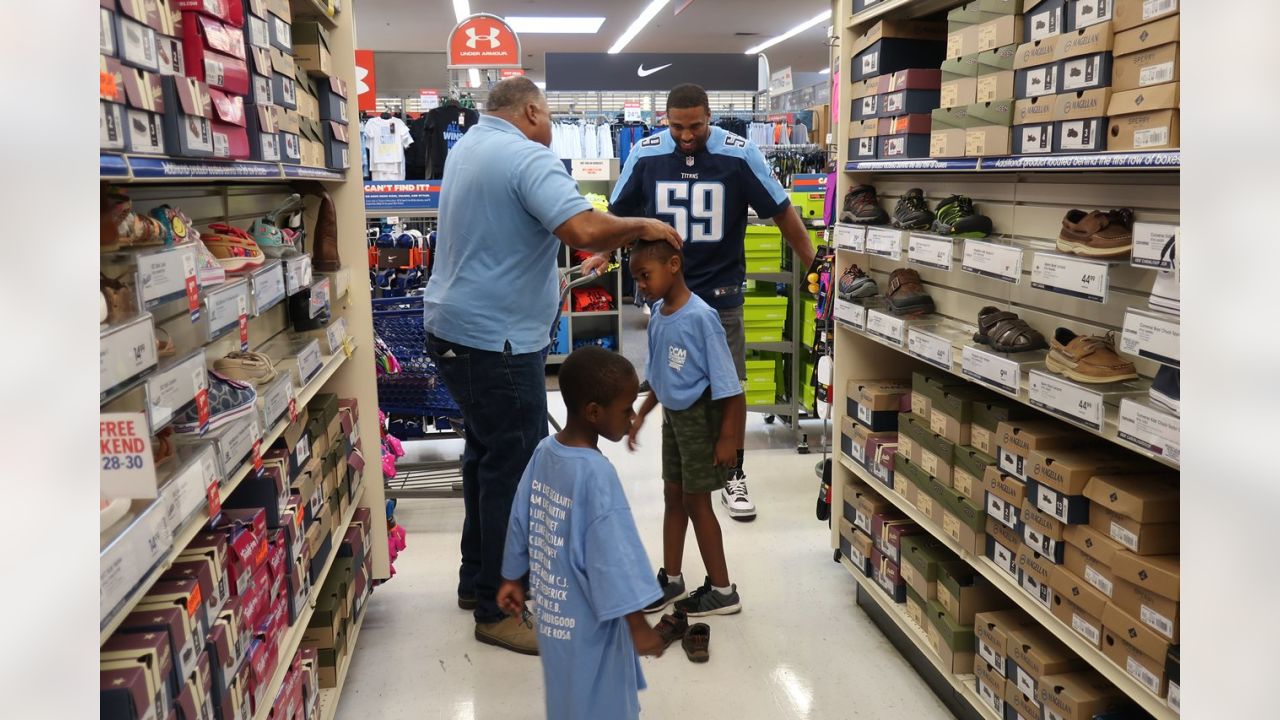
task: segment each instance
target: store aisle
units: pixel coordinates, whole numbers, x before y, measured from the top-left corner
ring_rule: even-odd
[[[786,427],[765,425],[757,414],[748,423],[748,471],[752,492],[762,514],[753,524],[738,524],[721,515],[731,572],[742,593],[744,612],[735,616],[712,618],[711,662],[703,667],[689,663],[677,643],[662,657],[643,661],[650,689],[641,693],[642,717],[654,719],[679,717],[821,719],[908,717],[926,720],[952,717],[854,602],[854,582],[842,567],[832,562],[825,525],[814,520],[817,455],[797,456]],[[409,532],[408,547],[397,562],[397,576],[372,596],[339,709],[338,720],[424,720],[518,719],[542,717],[542,677],[538,660],[482,645],[473,639],[473,621],[455,605],[458,532],[462,517],[461,500],[402,500],[397,515]],[[621,444],[603,448],[619,471],[652,562],[660,562],[661,489],[658,481],[660,424],[654,421],[644,429],[642,452],[631,456]],[[690,537],[685,573],[693,579],[704,575]]]

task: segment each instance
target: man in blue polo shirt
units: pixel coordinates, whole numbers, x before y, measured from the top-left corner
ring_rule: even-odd
[[[547,434],[544,358],[559,299],[556,257],[560,244],[592,252],[608,252],[639,239],[666,240],[678,248],[682,240],[670,225],[654,219],[621,218],[594,210],[551,149],[551,120],[544,96],[530,80],[519,76],[496,84],[489,94],[487,111],[450,152],[441,196],[436,259],[424,297],[427,351],[464,418],[466,442],[462,467],[465,506],[458,605],[474,611],[477,640],[527,654],[537,654],[536,636],[527,619],[509,617],[496,605],[508,520],[515,492],[535,447]]]

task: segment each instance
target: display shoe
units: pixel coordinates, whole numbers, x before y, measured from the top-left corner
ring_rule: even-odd
[[[1176,236],[1171,236],[1162,250],[1161,258],[1167,258],[1172,264],[1172,268],[1167,270],[1160,270],[1153,285],[1149,300],[1149,304],[1152,309],[1173,314],[1180,314],[1180,291],[1179,272],[1175,254]]]
[[[963,195],[952,195],[938,205],[932,227],[933,231],[941,234],[969,238],[980,238],[989,236],[992,231],[992,223],[989,217],[977,213],[971,198]]]
[[[885,210],[881,207],[874,187],[870,185],[858,185],[849,191],[844,198],[843,208],[840,220],[846,223],[871,224],[885,224],[889,222],[889,217]]]
[[[736,614],[742,610],[740,597],[736,589],[736,584],[730,584],[730,593],[724,594],[714,589],[708,576],[703,585],[694,591],[686,598],[676,603],[676,609],[682,611],[689,617],[699,617],[713,615],[723,615]]]
[[[924,314],[934,312],[935,308],[933,300],[926,292],[918,272],[909,268],[899,268],[891,273],[885,299],[892,314],[897,315]]]
[[[201,240],[227,273],[234,274],[246,273],[261,267],[265,262],[265,256],[260,248],[250,235],[242,229],[222,223],[210,224],[210,232],[201,234]]]
[[[910,230],[929,229],[936,216],[929,210],[922,190],[918,188],[912,188],[900,197],[893,212],[893,225],[898,228]]]
[[[1176,414],[1180,414],[1180,369],[1162,365],[1158,371],[1149,390],[1149,396],[1155,402],[1165,407]]]
[[[301,250],[294,244],[295,235],[291,233],[287,235],[279,223],[279,218],[287,218],[302,209],[304,204],[301,196],[293,193],[282,205],[256,221],[251,225],[249,232],[267,257],[272,258],[294,257],[301,254]]]
[[[986,306],[978,312],[978,332],[972,337],[976,342],[990,345],[999,352],[1010,353],[1022,352],[1047,348],[1047,344],[1043,335],[1014,313],[1000,310],[993,306]]]
[[[852,302],[856,299],[871,297],[879,292],[876,282],[855,264],[850,266],[840,278],[838,293],[841,299]]]
[[[121,189],[108,185],[104,185],[100,193],[100,248],[113,248],[119,245],[119,230],[121,222],[129,211],[129,198]]]
[[[756,516],[756,508],[750,497],[745,477],[740,468],[734,468],[733,473],[720,493],[722,502],[732,519],[744,522],[754,520]]]
[[[1138,378],[1133,363],[1120,358],[1114,350],[1114,333],[1109,333],[1104,337],[1078,335],[1067,328],[1059,327],[1055,332],[1046,361],[1047,369],[1076,381],[1095,384],[1119,382]]]
[[[316,225],[311,234],[314,239],[312,249],[312,263],[315,270],[322,272],[336,272],[341,266],[338,249],[338,228],[336,216],[336,208],[328,192],[320,182],[311,181],[298,184],[306,193],[319,197],[320,203],[316,219]]]
[[[689,660],[695,663],[705,663],[709,661],[709,650],[710,628],[706,623],[696,623],[688,628],[682,639],[682,646]]]
[[[654,627],[654,629],[664,641],[664,648],[668,647],[676,641],[682,639],[689,628],[688,618],[682,611],[676,610],[672,613],[664,615]]]
[[[525,612],[522,617],[510,616],[494,623],[476,623],[474,635],[478,641],[527,655],[539,655],[537,635],[529,613]]]
[[[192,233],[197,247],[197,276],[200,285],[206,287],[221,284],[226,281],[226,271],[218,259],[208,248],[199,234],[193,231]]]
[[[235,419],[252,413],[256,407],[256,392],[252,385],[228,378],[215,371],[209,370],[207,374],[209,412],[209,429],[217,428]],[[198,410],[194,402],[174,418],[173,428],[176,434],[192,434],[200,432]]]
[[[162,229],[161,238],[165,246],[182,245],[188,243],[197,235],[189,217],[179,209],[167,204],[155,208],[150,212],[151,217],[160,223]]]
[[[672,603],[685,597],[686,591],[683,577],[676,581],[670,581],[665,568],[660,568],[657,574],[657,581],[663,596],[644,608],[644,612],[649,613],[660,612]]]
[[[117,278],[110,278],[100,272],[100,292],[105,301],[107,308],[105,322],[109,325],[116,325],[138,314],[138,306],[136,289],[131,280],[133,274],[127,273]]]
[[[1132,233],[1133,213],[1130,209],[1113,210],[1106,213],[1099,211],[1087,212],[1072,208],[1063,218],[1057,245],[1058,251],[1092,257],[1119,257],[1129,254],[1132,248]]]
[[[225,377],[244,383],[248,383],[260,387],[276,379],[278,374],[270,357],[262,353],[236,351],[214,361],[214,369]]]

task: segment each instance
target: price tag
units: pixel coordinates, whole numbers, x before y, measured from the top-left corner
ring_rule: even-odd
[[[834,237],[837,248],[863,254],[865,248],[866,227],[861,226],[854,226],[842,224],[837,224],[834,229]]]
[[[237,296],[238,320],[241,351],[247,352],[249,348],[248,317],[248,299],[243,295]]]
[[[215,338],[235,326],[240,316],[247,314],[247,282],[242,281],[229,285],[225,285],[213,291],[207,293],[205,300],[210,339]]]
[[[297,362],[301,384],[304,385],[312,379],[321,370],[323,363],[318,341],[311,341],[297,355]]]
[[[298,418],[297,403],[295,397],[291,397],[288,406],[288,416],[290,424],[295,423]]]
[[[981,350],[972,346],[965,346],[962,352],[962,374],[978,382],[1015,397],[1019,394],[1020,368],[1016,362]]]
[[[1176,238],[1180,226],[1156,223],[1136,222],[1133,226],[1133,245],[1130,262],[1132,266],[1144,268],[1172,269],[1174,252],[1177,242]]]
[[[198,417],[199,433],[204,434],[208,428],[211,413],[208,392],[208,380],[207,371],[204,366],[202,357],[197,357],[201,365],[197,368],[193,368],[191,377],[194,390],[194,398],[196,405]]]
[[[942,270],[951,271],[953,267],[953,260],[954,246],[951,240],[914,235],[909,236],[908,245],[908,261],[914,263]]]
[[[867,310],[866,331],[894,345],[901,347],[906,343],[904,337],[906,325],[905,320],[877,310]]]
[[[114,330],[100,338],[100,390],[103,394],[157,364],[157,357],[154,327],[150,321],[142,319]]]
[[[295,294],[308,287],[312,284],[312,270],[311,259],[309,255],[302,255],[285,260],[285,270],[286,290],[289,295]]]
[[[1066,420],[1085,426],[1099,432],[1103,424],[1105,409],[1102,394],[1088,390],[1067,380],[1040,370],[1031,370],[1030,375],[1030,404]]]
[[[1023,253],[1022,248],[967,238],[964,245],[962,260],[962,270],[990,278],[1016,284],[1021,280]]]
[[[267,387],[258,390],[261,403],[264,421],[269,427],[273,425],[283,416],[290,411],[294,398],[292,378],[287,374],[282,374],[282,376]]]
[[[325,330],[327,347],[330,355],[336,353],[341,349],[342,343],[346,336],[345,319],[340,317],[334,320]]]
[[[184,256],[184,284],[190,318],[193,323],[200,318],[200,308],[199,283],[194,252]]]
[[[311,285],[311,290],[309,302],[309,315],[313,318],[325,310],[330,305],[330,283],[328,278],[323,278]]]
[[[285,281],[281,265],[274,264],[253,276],[254,315],[258,317],[286,296]]]
[[[221,514],[220,484],[216,479],[207,485],[206,493],[208,504],[208,514],[211,519],[215,519]]]
[[[952,368],[952,345],[949,340],[925,331],[913,328],[908,331],[907,346],[909,354],[949,372]]]
[[[263,466],[263,461],[261,453],[262,438],[258,438],[254,440],[251,450],[251,461],[254,471],[260,471]]]
[[[637,101],[627,101],[623,103],[624,113],[624,121],[628,123],[635,123],[642,122],[641,102]]]
[[[1180,418],[1175,414],[1131,398],[1124,398],[1120,404],[1118,427],[1118,435],[1120,439],[1138,447],[1150,454],[1167,458],[1173,462],[1180,463]]]
[[[1130,309],[1126,313],[1124,322],[1120,350],[1125,353],[1152,360],[1175,367],[1180,367],[1180,323],[1170,318],[1151,315]]]
[[[896,261],[901,259],[902,232],[891,228],[869,227],[866,232],[866,253],[886,257]]]
[[[151,447],[149,427],[144,413],[101,413],[100,418],[100,483],[102,496],[112,498],[153,499],[158,497],[158,489]]]
[[[835,299],[834,310],[836,318],[841,321],[847,323],[860,330],[864,330],[866,326],[866,320],[867,308],[861,305],[839,299]]]
[[[188,292],[188,278],[195,273],[195,252],[193,247],[187,246],[144,255],[137,256],[137,266],[141,296],[144,307],[148,309],[177,298]]]
[[[1105,303],[1108,295],[1108,273],[1109,267],[1105,264],[1056,254],[1036,252],[1033,257],[1033,263],[1031,284],[1033,288],[1099,303]]]
[[[149,419],[151,427],[158,428],[168,424],[177,410],[193,400],[203,385],[205,374],[204,356],[195,355],[164,370],[154,373],[146,379],[146,389]]]

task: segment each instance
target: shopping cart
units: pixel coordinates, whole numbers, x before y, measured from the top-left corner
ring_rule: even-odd
[[[401,373],[378,378],[379,406],[386,415],[418,417],[422,428],[433,425],[438,432],[421,435],[427,439],[464,439],[463,424],[458,406],[448,392],[435,364],[426,352],[423,296],[373,299],[373,329],[400,363]],[[461,492],[461,459],[439,460],[397,463],[397,477],[386,482],[386,493],[389,498],[458,496]],[[549,332],[549,344],[543,354],[544,359],[556,342],[566,299],[573,290],[596,281],[602,273],[582,274],[582,265],[560,269],[559,278],[560,298],[556,315]],[[548,412],[548,423],[557,433],[563,428]],[[604,272],[612,272],[621,266],[614,262]]]

